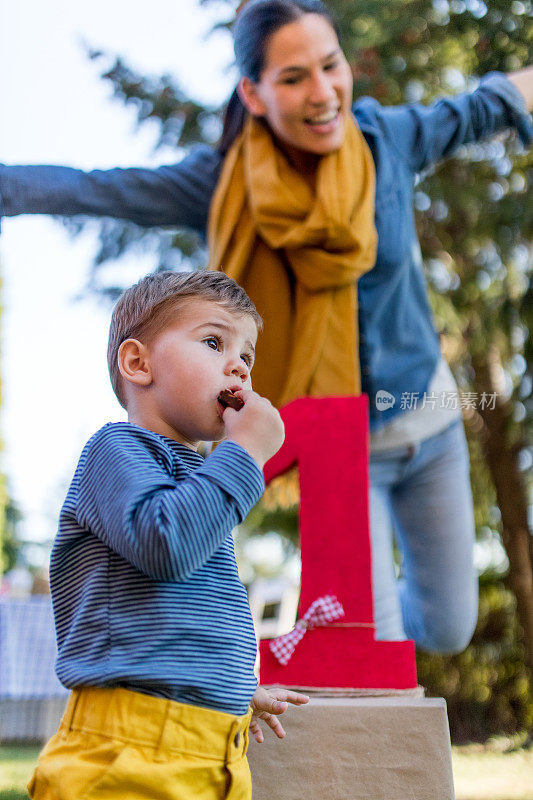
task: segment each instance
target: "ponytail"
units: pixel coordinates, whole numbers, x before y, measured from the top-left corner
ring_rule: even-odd
[[[243,129],[248,113],[239,96],[237,89],[235,88],[228,102],[224,113],[223,128],[220,140],[217,147],[219,153],[223,156],[225,156]]]

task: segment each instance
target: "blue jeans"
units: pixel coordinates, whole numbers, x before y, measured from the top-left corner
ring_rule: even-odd
[[[370,509],[373,556],[373,580],[376,638],[388,640],[412,639],[424,650],[450,653],[462,651],[470,641],[477,619],[478,580],[473,563],[473,547],[475,536],[467,447],[462,422],[458,421],[443,431],[417,444],[370,455]],[[394,541],[400,554],[400,577],[397,578],[394,563]]]

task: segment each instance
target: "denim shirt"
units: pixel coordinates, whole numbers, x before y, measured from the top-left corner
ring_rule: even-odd
[[[414,216],[413,189],[416,175],[463,146],[513,126],[526,146],[533,137],[533,131],[521,93],[501,73],[489,73],[475,91],[439,100],[429,106],[413,105],[382,107],[375,99],[363,98],[354,103],[353,114],[372,152],[376,170],[375,220],[378,236],[376,266],[358,281],[361,378],[363,390],[369,395],[371,428],[377,429],[401,413],[400,400],[403,392],[426,392],[440,357],[439,339],[432,320]],[[210,147],[198,146],[179,163],[154,169],[139,168],[84,171],[58,166],[0,166],[0,215],[39,214],[110,216],[130,220],[142,226],[187,226],[205,235],[210,203],[221,170],[222,156]],[[387,392],[396,401],[384,410],[376,411],[375,399],[378,392]]]

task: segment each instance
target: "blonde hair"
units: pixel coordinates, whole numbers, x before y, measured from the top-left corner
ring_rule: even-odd
[[[254,305],[244,290],[233,280],[220,271],[199,270],[190,273],[165,271],[148,275],[122,293],[113,310],[110,326],[107,355],[109,372],[113,389],[121,405],[125,407],[125,401],[122,378],[118,366],[118,353],[121,343],[131,338],[140,340],[146,343],[168,326],[175,318],[180,306],[185,301],[192,298],[205,299],[219,304],[238,315],[248,314],[253,318],[259,331],[262,327],[262,320]]]

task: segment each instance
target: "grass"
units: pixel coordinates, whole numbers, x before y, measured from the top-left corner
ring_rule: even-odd
[[[456,796],[456,800],[533,800],[533,748],[506,751],[502,742],[497,741],[486,746],[474,745],[452,748],[452,757]],[[21,745],[0,747],[0,800],[28,800],[25,787],[37,758],[39,747]]]
[[[452,748],[452,757],[456,800],[533,800],[533,748],[505,750],[505,738],[491,742],[488,746],[474,745]]]
[[[21,745],[19,746],[6,746],[0,747],[0,800],[27,800],[26,784],[34,767],[40,748],[35,746]]]

